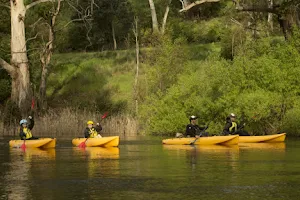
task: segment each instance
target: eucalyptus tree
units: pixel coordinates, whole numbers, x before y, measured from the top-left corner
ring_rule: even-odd
[[[299,8],[300,4],[300,0],[267,0],[263,1],[253,0],[235,0],[233,1],[235,4],[236,10],[240,11],[249,12],[255,12],[268,13],[268,21],[271,22],[271,16],[273,16],[269,14],[273,14],[277,16],[277,20],[279,24],[286,39],[288,39],[290,36],[292,32],[292,27],[300,27],[300,16],[299,18],[300,10]]]
[[[11,78],[11,100],[17,104],[22,114],[26,114],[30,108],[30,101],[32,96],[32,92],[30,86],[30,79],[28,53],[27,47],[27,43],[29,39],[26,40],[25,24],[26,14],[29,10],[42,3],[49,2],[55,2],[55,0],[39,0],[35,1],[15,0],[10,0],[10,3],[3,2],[0,7],[4,7],[10,11],[11,40],[10,45],[10,54],[11,52],[10,62],[0,57],[0,65],[7,71]]]
[[[159,26],[158,20],[157,18],[157,14],[154,2],[153,0],[149,0],[149,4],[151,13],[152,23],[152,28],[154,33],[159,33],[164,34],[166,26],[167,20],[169,13],[170,9],[170,5],[172,1],[173,0],[164,0],[161,5],[165,4],[165,9],[161,25],[161,29]]]

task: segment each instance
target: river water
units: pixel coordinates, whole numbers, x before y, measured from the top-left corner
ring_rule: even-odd
[[[24,151],[20,149],[9,148],[7,139],[0,140],[0,199],[7,200],[35,199],[50,200],[108,199],[112,200],[137,199],[203,199],[207,200],[226,199],[260,199],[280,200],[287,199],[300,199],[300,140],[287,138],[286,143],[268,144],[254,144],[236,145],[231,147],[221,146],[168,146],[160,144],[162,138],[144,137],[122,138],[118,148],[92,148],[80,149],[71,145],[71,140],[57,141],[57,148],[48,150],[32,149],[28,148]]]

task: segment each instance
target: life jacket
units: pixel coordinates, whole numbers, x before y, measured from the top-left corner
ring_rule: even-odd
[[[26,127],[24,128],[23,129],[24,134],[25,132],[26,138],[27,139],[28,139],[32,138],[32,134],[30,129]]]
[[[92,138],[95,138],[98,134],[99,133],[95,130],[96,129],[92,127],[92,128],[89,129],[90,136],[88,137]]]
[[[230,133],[236,132],[237,130],[237,123],[236,122],[232,122],[231,125],[231,127],[229,129]]]

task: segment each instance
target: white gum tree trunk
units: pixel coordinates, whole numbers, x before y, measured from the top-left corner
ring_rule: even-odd
[[[27,54],[25,34],[25,28],[24,19],[25,21],[26,8],[23,0],[10,0],[11,10],[11,64],[14,70],[10,73],[12,80],[12,87],[11,98],[18,106],[22,112],[26,112],[26,111],[30,106],[30,99],[31,95],[30,88],[30,81],[29,66]]]
[[[159,32],[159,28],[158,23],[156,12],[155,6],[153,0],[149,0],[150,10],[151,10],[152,24],[153,32]]]

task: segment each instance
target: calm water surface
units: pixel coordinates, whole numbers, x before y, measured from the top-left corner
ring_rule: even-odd
[[[161,144],[161,138],[141,137],[122,139],[119,148],[88,148],[84,150],[71,146],[71,141],[62,141],[58,140],[56,149],[47,150],[31,149],[27,148],[25,152],[20,149],[9,149],[8,140],[0,139],[0,199],[19,200],[23,199],[54,200],[61,199],[65,200],[74,199],[108,199],[112,200],[121,199],[203,199],[207,200],[214,199],[279,199],[300,199],[300,140],[287,138],[286,143],[272,144],[252,144],[232,147],[220,146],[167,146]]]

